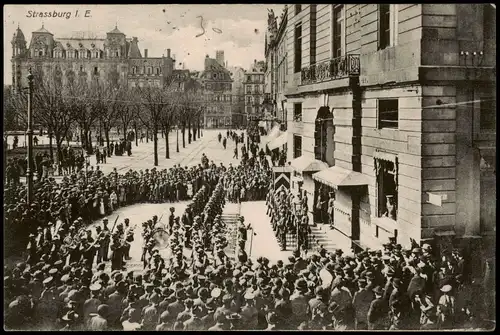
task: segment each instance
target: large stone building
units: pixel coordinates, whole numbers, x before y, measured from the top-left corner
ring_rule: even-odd
[[[245,103],[244,85],[245,75],[245,70],[241,67],[229,67],[228,70],[230,71],[231,77],[233,81],[232,88],[232,126],[246,126]]]
[[[19,27],[16,31],[11,42],[13,50],[12,67],[12,82],[14,88],[26,87],[28,82],[26,78],[29,68],[42,74],[52,74],[55,80],[61,80],[63,84],[77,79],[89,82],[96,80],[101,81],[114,85],[120,84],[132,86],[153,85],[162,86],[173,71],[175,62],[170,56],[170,49],[168,49],[167,57],[148,58],[148,51],[144,49],[144,56],[139,50],[137,37],[128,38],[116,27],[104,37],[99,37],[86,33],[76,33],[70,37],[56,37],[43,26],[33,33],[28,47],[23,33]]]
[[[442,247],[462,241],[494,241],[496,213],[496,11],[488,4],[450,4],[353,4],[289,5],[287,31],[288,81],[286,90],[288,117],[288,159],[297,177],[293,187],[307,192],[311,202],[309,208],[314,209],[320,192],[334,192],[335,202],[334,226],[340,233],[358,247],[379,247],[390,238],[405,246],[410,245],[410,239],[433,242]],[[464,243],[474,250],[478,244]]]
[[[287,54],[287,29],[288,7],[286,4],[284,9],[280,16],[279,26],[273,12],[270,13],[268,19],[268,29],[266,34],[265,51],[266,60],[265,75],[265,91],[272,103],[272,115],[276,117],[279,122],[286,128],[287,115],[286,110],[286,99],[285,94],[286,81],[288,73]]]
[[[208,128],[223,128],[232,124],[232,81],[230,72],[216,60],[206,55],[204,66],[204,70],[201,75],[200,79],[203,89],[206,107],[204,113],[204,125]]]
[[[262,109],[265,96],[264,89],[264,73],[265,63],[262,61],[258,62],[255,59],[253,64],[250,68],[249,71],[245,72],[245,76],[243,84],[244,85],[245,101],[245,113],[248,118],[254,116],[260,117],[263,111]]]

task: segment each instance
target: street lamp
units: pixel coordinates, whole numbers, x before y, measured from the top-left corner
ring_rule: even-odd
[[[33,81],[33,77],[32,72],[30,67],[27,78],[28,80],[28,126],[27,130],[28,140],[28,146],[27,155],[28,161],[26,173],[27,185],[27,204],[31,205],[33,197],[33,140],[32,117],[32,103]]]

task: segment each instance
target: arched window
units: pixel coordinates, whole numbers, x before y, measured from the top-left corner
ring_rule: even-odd
[[[132,74],[135,75],[137,71],[137,67],[135,66],[133,66],[132,69]]]
[[[160,68],[157,67],[156,70],[156,75],[160,75]]]

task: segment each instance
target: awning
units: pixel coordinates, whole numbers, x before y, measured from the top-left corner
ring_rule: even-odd
[[[276,126],[272,128],[272,129],[267,136],[266,143],[272,142],[271,141],[279,136],[280,136],[281,133],[280,129],[280,125],[276,125]]]
[[[290,162],[291,167],[295,170],[299,172],[303,172],[320,171],[328,168],[328,166],[325,162],[309,157],[305,156],[301,156],[297,158],[296,158]]]
[[[282,146],[286,144],[287,142],[288,133],[286,132],[285,132],[281,134],[281,135],[269,142],[268,146],[270,150],[273,150]]]
[[[342,186],[359,186],[368,184],[368,180],[366,176],[358,172],[348,170],[337,166],[334,166],[316,173],[312,175],[313,179],[320,182],[335,188]]]

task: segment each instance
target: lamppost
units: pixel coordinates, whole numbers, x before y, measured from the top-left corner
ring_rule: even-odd
[[[31,205],[33,197],[33,140],[32,117],[32,103],[33,81],[33,77],[32,72],[30,67],[27,78],[28,80],[28,126],[27,130],[28,140],[28,146],[27,155],[28,161],[26,173],[27,185],[27,204]]]

